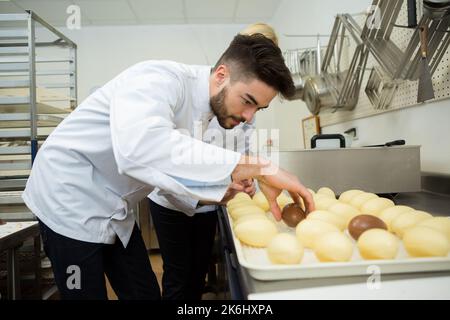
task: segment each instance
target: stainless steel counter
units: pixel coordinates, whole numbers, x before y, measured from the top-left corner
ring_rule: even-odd
[[[227,258],[230,262],[228,269],[229,273],[233,273],[227,278],[236,282],[229,285],[233,286],[232,298],[257,299],[371,299],[450,299],[450,272],[431,272],[400,274],[380,275],[380,283],[373,283],[370,273],[366,276],[329,278],[298,280],[268,281],[262,281],[254,279],[247,273],[246,269],[240,266],[237,260],[231,238],[229,221],[225,211],[221,211],[219,215],[221,227],[226,234],[227,249],[229,253]],[[399,194],[395,195],[395,203],[411,206],[417,209],[425,210],[437,216],[450,216],[450,195],[438,194],[424,191],[420,192]]]

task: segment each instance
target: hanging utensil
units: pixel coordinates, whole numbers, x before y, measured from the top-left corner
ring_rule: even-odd
[[[416,0],[408,0],[407,3],[408,21],[408,27],[411,28],[416,28],[417,26],[417,15]]]
[[[417,101],[419,103],[436,98],[435,97],[432,81],[430,68],[428,60],[428,26],[426,22],[419,28],[420,36],[420,41],[421,45],[420,49],[422,58],[421,59],[419,68],[420,70]]]
[[[432,19],[441,19],[449,15],[450,15],[450,1],[448,0],[424,0],[423,2],[424,16],[425,16]]]
[[[319,75],[321,74],[321,48],[320,37],[318,34],[317,38],[317,42],[316,65],[316,74]]]

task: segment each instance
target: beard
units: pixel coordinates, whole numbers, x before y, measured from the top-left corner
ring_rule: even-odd
[[[245,122],[245,119],[228,114],[226,105],[225,104],[225,100],[227,93],[227,89],[225,86],[220,92],[210,98],[210,105],[213,112],[217,119],[220,126],[226,129],[231,129],[237,125],[229,123],[232,119],[239,122]]]

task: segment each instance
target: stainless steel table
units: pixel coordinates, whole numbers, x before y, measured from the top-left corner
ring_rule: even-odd
[[[8,222],[4,225],[0,225],[0,251],[7,250],[7,267],[8,299],[13,300],[21,299],[20,280],[20,273],[18,255],[18,251],[19,249],[27,239],[34,238],[35,270],[35,283],[38,297],[40,297],[41,284],[40,247],[40,233],[38,223],[37,221],[31,221],[27,222]]]

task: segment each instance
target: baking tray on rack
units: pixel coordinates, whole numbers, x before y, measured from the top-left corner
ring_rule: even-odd
[[[419,258],[415,258],[409,257],[401,241],[398,253],[396,259],[388,260],[364,260],[360,255],[356,246],[356,241],[349,237],[355,244],[352,259],[347,262],[320,262],[315,256],[312,250],[305,248],[304,255],[301,263],[293,265],[275,265],[270,262],[265,248],[255,248],[242,244],[237,238],[232,227],[232,219],[226,210],[224,210],[230,226],[230,232],[232,236],[239,264],[246,269],[253,278],[260,280],[277,280],[300,279],[323,278],[350,276],[372,275],[376,273],[380,275],[387,274],[450,271],[450,253],[447,257]],[[277,222],[277,226],[280,232],[286,232],[295,235],[295,229],[287,227],[283,222]]]

